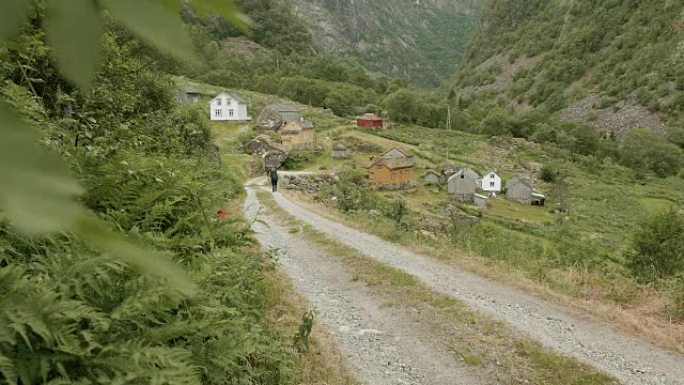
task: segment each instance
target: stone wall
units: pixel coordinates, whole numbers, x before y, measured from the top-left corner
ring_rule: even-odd
[[[334,175],[320,173],[322,174],[286,174],[281,177],[282,183],[282,188],[292,190],[305,192],[311,194],[317,193],[323,186],[330,185],[337,182],[338,178]]]

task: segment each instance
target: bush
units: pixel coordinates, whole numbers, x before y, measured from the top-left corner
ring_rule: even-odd
[[[385,206],[384,214],[387,218],[393,220],[396,224],[400,224],[403,220],[409,213],[408,204],[402,199],[400,200],[394,201],[390,203]]]
[[[684,271],[684,217],[672,210],[663,214],[654,216],[642,222],[634,236],[632,248],[627,255],[628,266],[636,277],[642,281],[651,282],[659,278],[668,278]]]
[[[539,178],[544,181],[550,183],[554,183],[556,180],[556,170],[551,167],[551,166],[546,165],[544,166],[543,166],[539,173]]]
[[[673,126],[668,128],[667,133],[667,140],[672,143],[684,149],[684,127],[677,127]]]
[[[632,130],[625,139],[620,149],[620,160],[624,165],[637,170],[650,170],[660,177],[664,177],[672,175],[677,175],[681,166],[681,149],[673,144],[666,142],[648,130],[640,129],[642,130]]]

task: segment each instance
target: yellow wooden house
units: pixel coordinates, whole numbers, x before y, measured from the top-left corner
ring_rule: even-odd
[[[280,133],[282,145],[286,151],[299,150],[314,150],[316,143],[315,127],[311,122],[301,119],[288,122],[281,129]]]
[[[410,158],[388,158],[380,157],[373,162],[369,168],[369,180],[372,185],[383,186],[388,186],[395,185],[399,186],[413,181],[413,177],[414,165]]]

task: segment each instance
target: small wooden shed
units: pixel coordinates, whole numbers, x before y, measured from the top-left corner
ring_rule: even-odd
[[[381,117],[376,114],[372,113],[367,113],[362,116],[357,117],[357,128],[382,128],[384,125],[384,121]]]
[[[457,199],[463,201],[471,202],[474,200],[474,196],[479,186],[480,175],[473,170],[468,168],[464,168],[451,176],[448,181],[448,192],[453,195]]]
[[[202,94],[200,91],[192,87],[183,87],[177,94],[176,100],[178,104],[186,104],[197,103],[201,100]]]
[[[347,159],[351,158],[352,154],[352,153],[351,149],[341,142],[337,142],[333,144],[331,154],[332,152],[332,158],[335,159]]]
[[[408,158],[386,158],[380,157],[373,162],[369,169],[369,180],[372,185],[389,186],[395,185],[400,186],[413,180],[413,175],[414,165]]]
[[[381,155],[382,158],[389,159],[404,159],[409,162],[414,166],[416,165],[416,159],[415,155],[405,151],[403,151],[397,148],[392,148]]]
[[[475,193],[473,196],[474,203],[480,208],[482,209],[486,209],[487,207],[487,202],[488,198],[486,196],[479,194]]]
[[[423,180],[424,184],[429,185],[435,185],[442,184],[443,178],[440,174],[433,170],[428,170],[423,176]]]
[[[287,123],[291,121],[295,121],[301,119],[302,114],[297,107],[287,104],[272,104],[265,107],[259,115],[255,122],[256,127],[263,130],[277,131]]]
[[[529,204],[544,206],[546,199],[545,195],[535,190],[532,186],[532,184],[518,177],[514,177],[506,183],[506,194],[507,198],[518,203]]]

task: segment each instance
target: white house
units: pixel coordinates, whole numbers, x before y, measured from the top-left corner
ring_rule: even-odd
[[[238,96],[233,94],[221,93],[210,101],[210,117],[212,121],[250,121],[251,117],[248,116],[247,107],[247,103]]]
[[[502,180],[500,176],[493,171],[491,171],[483,175],[481,182],[481,189],[486,192],[500,193],[502,189]]]

